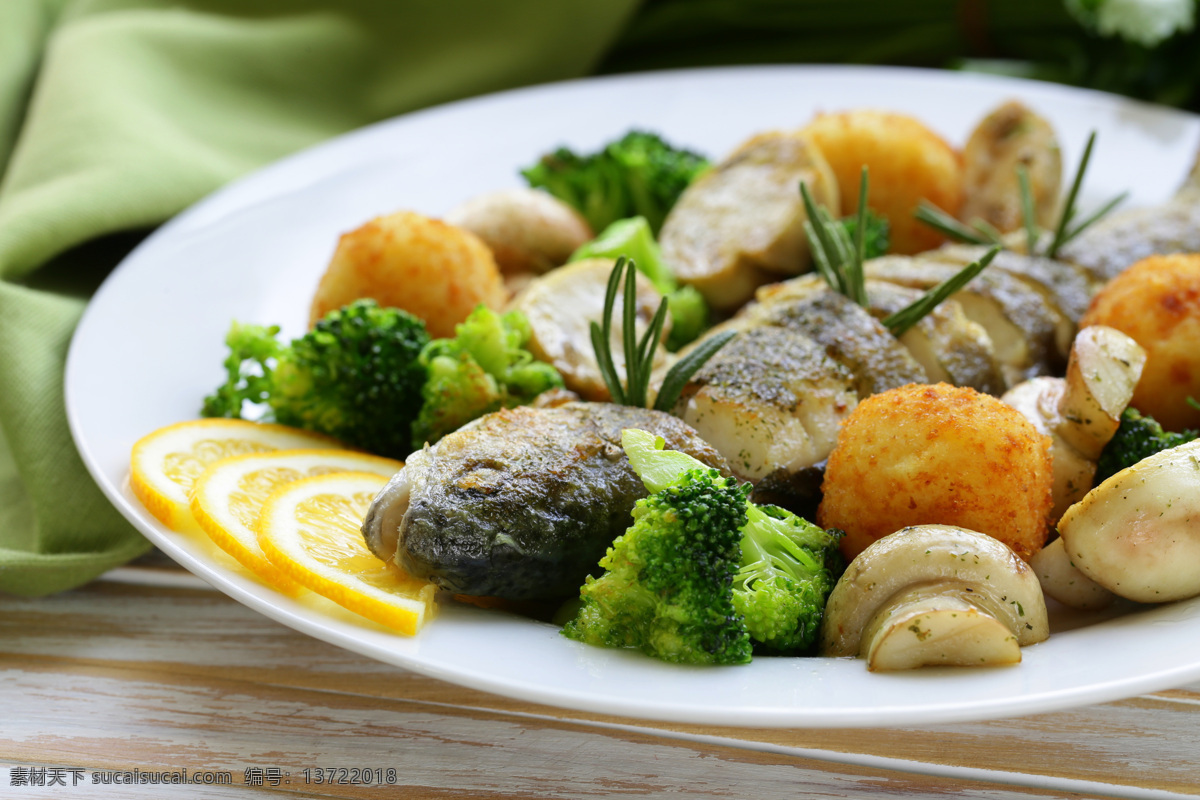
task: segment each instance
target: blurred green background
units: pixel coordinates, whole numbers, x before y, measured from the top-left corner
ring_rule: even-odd
[[[978,70],[1046,80],[1107,91],[1200,111],[1200,29],[1179,30],[1180,19],[1195,18],[1195,0],[1153,2],[1122,0],[878,0],[645,0],[599,68],[606,73],[703,65],[781,63],[837,63],[882,64]]]

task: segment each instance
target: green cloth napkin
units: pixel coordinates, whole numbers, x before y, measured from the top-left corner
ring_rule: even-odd
[[[71,441],[65,417],[62,377],[66,350],[87,298],[137,236],[242,173],[344,131],[413,109],[505,88],[580,76],[591,72],[634,12],[638,0],[351,0],[333,3],[298,0],[155,2],[151,0],[0,0],[0,591],[29,596],[73,587],[144,552],[150,546],[108,503],[88,475]]]

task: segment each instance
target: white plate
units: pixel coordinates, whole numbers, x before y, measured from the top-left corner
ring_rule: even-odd
[[[163,226],[132,253],[99,290],[78,327],[66,369],[66,398],[70,422],[80,453],[105,494],[138,529],[179,563],[240,602],[307,634],[398,666],[493,693],[574,709],[680,722],[757,726],[868,726],[925,724],[1039,712],[1179,685],[1200,677],[1200,600],[1151,609],[1082,627],[1060,614],[1051,640],[1026,649],[1021,666],[997,669],[934,669],[902,674],[868,674],[861,660],[758,658],[749,666],[691,669],[658,663],[634,653],[591,648],[563,639],[552,626],[473,608],[450,607],[416,639],[402,638],[325,607],[293,601],[246,577],[201,542],[166,530],[140,506],[127,487],[128,458],[132,442],[157,427],[197,416],[202,397],[222,381],[223,336],[232,319],[283,324],[286,335],[302,332],[309,300],[339,235],[374,216],[404,208],[438,216],[472,194],[522,183],[517,170],[559,143],[590,150],[636,126],[661,132],[669,141],[719,157],[754,131],[804,124],[815,111],[871,106],[913,113],[957,145],[981,116],[1004,99],[1018,96],[1054,122],[1072,169],[1090,129],[1100,132],[1084,200],[1093,204],[1128,187],[1133,206],[1167,199],[1186,173],[1200,138],[1200,121],[1193,115],[1052,85],[951,73],[888,69],[776,67],[685,71],[586,80],[531,88],[448,105],[377,124],[279,162],[223,189]]]

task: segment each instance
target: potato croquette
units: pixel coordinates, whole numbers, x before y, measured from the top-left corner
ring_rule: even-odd
[[[1108,325],[1128,335],[1146,350],[1147,360],[1131,402],[1134,408],[1153,417],[1169,430],[1200,427],[1200,411],[1189,404],[1188,397],[1200,400],[1200,253],[1148,257],[1138,262],[1106,284],[1096,295],[1080,323],[1080,327],[1098,324]]]
[[[901,114],[870,110],[820,114],[803,130],[811,135],[835,174],[841,195],[841,215],[853,214],[857,208],[862,167],[867,165],[869,172],[868,205],[888,219],[891,229],[891,253],[910,254],[934,248],[945,241],[940,234],[914,219],[913,215],[921,200],[925,199],[952,215],[957,215],[962,203],[962,171],[959,154],[940,137],[915,118]]]
[[[845,530],[841,551],[850,560],[875,540],[907,526],[931,523],[954,525],[986,533],[1003,542],[1027,561],[1047,540],[1053,478],[1050,438],[1041,434],[1019,412],[994,397],[969,389],[942,383],[931,385],[912,384],[878,394],[861,402],[845,420],[827,464],[818,514],[820,526]]]
[[[507,293],[499,270],[489,249],[479,238],[470,232],[412,212],[402,211],[370,221],[341,238],[325,274],[321,277],[310,311],[310,326],[332,309],[337,309],[359,298],[374,298],[381,306],[400,308],[424,319],[432,337],[453,337],[456,324],[462,322],[479,303],[498,310],[507,302]]]

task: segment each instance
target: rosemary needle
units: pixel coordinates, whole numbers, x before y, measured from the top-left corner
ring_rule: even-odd
[[[946,299],[961,289],[991,263],[1002,248],[998,245],[993,245],[986,254],[977,261],[973,262],[951,277],[929,290],[921,297],[908,306],[886,317],[882,322],[894,336],[900,337]]]
[[[649,326],[639,342],[636,334],[637,304],[636,267],[633,261],[623,257],[618,258],[607,283],[603,319],[599,324],[594,321],[590,323],[591,340],[599,369],[614,403],[647,408],[654,356],[660,343],[668,312],[668,300],[663,298]],[[689,354],[677,361],[667,373],[659,390],[654,408],[663,411],[669,411],[690,379],[734,334],[727,332],[701,340]],[[612,352],[612,320],[618,289],[624,285],[621,331],[621,339],[625,354],[626,380],[622,387]]]
[[[859,235],[865,225],[868,187],[867,172],[865,167],[862,174],[857,217],[858,229],[853,243],[843,226],[834,221],[826,209],[816,205],[803,182],[800,189],[808,215],[805,225],[814,262],[830,287],[864,308],[870,308],[865,284],[864,251]],[[882,323],[893,335],[899,337],[931,312],[948,297],[958,291],[990,264],[1002,247],[997,241],[999,233],[987,226],[968,230],[989,237],[982,242],[992,245],[988,253],[979,260],[968,265],[945,281],[929,290],[910,305],[886,317]],[[945,214],[930,205],[931,213]],[[962,224],[949,218],[956,226]]]

